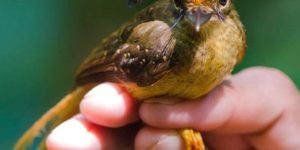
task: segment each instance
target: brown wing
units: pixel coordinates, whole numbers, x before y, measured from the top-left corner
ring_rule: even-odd
[[[78,70],[76,76],[76,84],[79,85],[83,85],[81,84],[109,81],[116,81],[115,77],[117,77],[117,75],[112,75],[116,73],[114,70],[115,66],[114,62],[111,59],[112,56],[118,48],[120,46],[128,39],[130,32],[131,34],[132,26],[128,25],[115,32],[106,39],[105,39],[100,43],[98,47],[96,47],[81,65]]]
[[[171,29],[167,24],[161,21],[149,21],[151,22],[142,23],[133,28],[131,33],[127,40],[122,44],[118,44],[120,40],[117,39],[118,33],[113,36],[108,41],[104,41],[102,46],[95,50],[85,63],[81,67],[77,77],[78,84],[83,84],[91,82],[102,82],[106,81],[117,82],[133,82],[140,86],[147,86],[152,84],[161,78],[169,69],[169,64],[175,45],[175,40],[173,37]],[[113,43],[108,45],[107,43]]]
[[[170,69],[169,65],[171,57],[173,53],[175,45],[175,40],[173,37],[172,32],[169,26],[173,25],[175,20],[178,15],[178,10],[175,6],[172,0],[160,0],[142,11],[128,24],[122,27],[106,39],[101,42],[99,46],[95,49],[80,67],[76,77],[77,85],[89,83],[105,82],[106,81],[116,82],[129,81],[134,82],[141,86],[146,86],[151,84],[160,79],[162,75]],[[160,21],[153,21],[155,20],[162,20]]]

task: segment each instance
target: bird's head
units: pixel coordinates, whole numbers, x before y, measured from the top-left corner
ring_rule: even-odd
[[[192,21],[195,26],[195,29],[197,32],[200,31],[200,27],[207,22],[214,16],[216,16],[220,21],[224,21],[226,16],[226,12],[231,8],[231,0],[174,0],[175,3],[178,8],[184,11],[186,17],[191,21]]]

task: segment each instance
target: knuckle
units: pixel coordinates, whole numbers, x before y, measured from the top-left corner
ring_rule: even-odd
[[[273,68],[265,68],[265,74],[268,74],[268,76],[266,76],[266,80],[268,80],[276,86],[278,86],[288,88],[288,87],[290,88],[294,88],[295,86],[289,77],[285,73],[280,70]]]
[[[251,72],[252,76],[255,78],[261,79],[264,83],[269,83],[273,85],[275,87],[283,87],[287,88],[290,87],[295,88],[295,86],[291,79],[285,73],[280,70],[275,68],[263,67],[252,67],[254,68],[247,69],[246,72]]]
[[[252,67],[254,68],[249,68],[243,71],[238,75],[242,82],[239,84],[244,84],[240,86],[242,86],[251,93],[255,92],[256,96],[259,96],[256,98],[270,100],[282,103],[286,103],[292,99],[294,99],[297,94],[298,96],[298,91],[296,86],[293,82],[286,74],[279,70],[274,68],[262,67]]]

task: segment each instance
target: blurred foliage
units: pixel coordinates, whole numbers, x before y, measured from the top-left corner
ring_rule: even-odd
[[[125,0],[121,1],[93,0],[86,1],[74,0],[47,0],[43,1],[35,0],[24,1],[18,0],[0,0],[0,86],[0,145],[1,149],[9,149],[20,135],[37,119],[71,89],[73,84],[73,77],[77,67],[89,52],[100,40],[111,32],[124,22],[130,18],[139,10],[151,2],[151,0],[146,1],[143,5],[130,9],[126,5]],[[300,8],[299,10],[300,1],[292,0],[270,0],[254,1],[236,0],[236,6],[246,27],[248,38],[248,48],[246,57],[244,62],[239,66],[237,70],[252,66],[268,66],[277,68],[283,71],[287,74],[300,86],[300,69],[299,65],[300,47],[299,34],[300,18],[299,20]]]

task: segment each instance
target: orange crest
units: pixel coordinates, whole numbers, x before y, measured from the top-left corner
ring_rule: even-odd
[[[203,4],[201,3],[205,0],[194,0],[194,4],[197,5]]]

